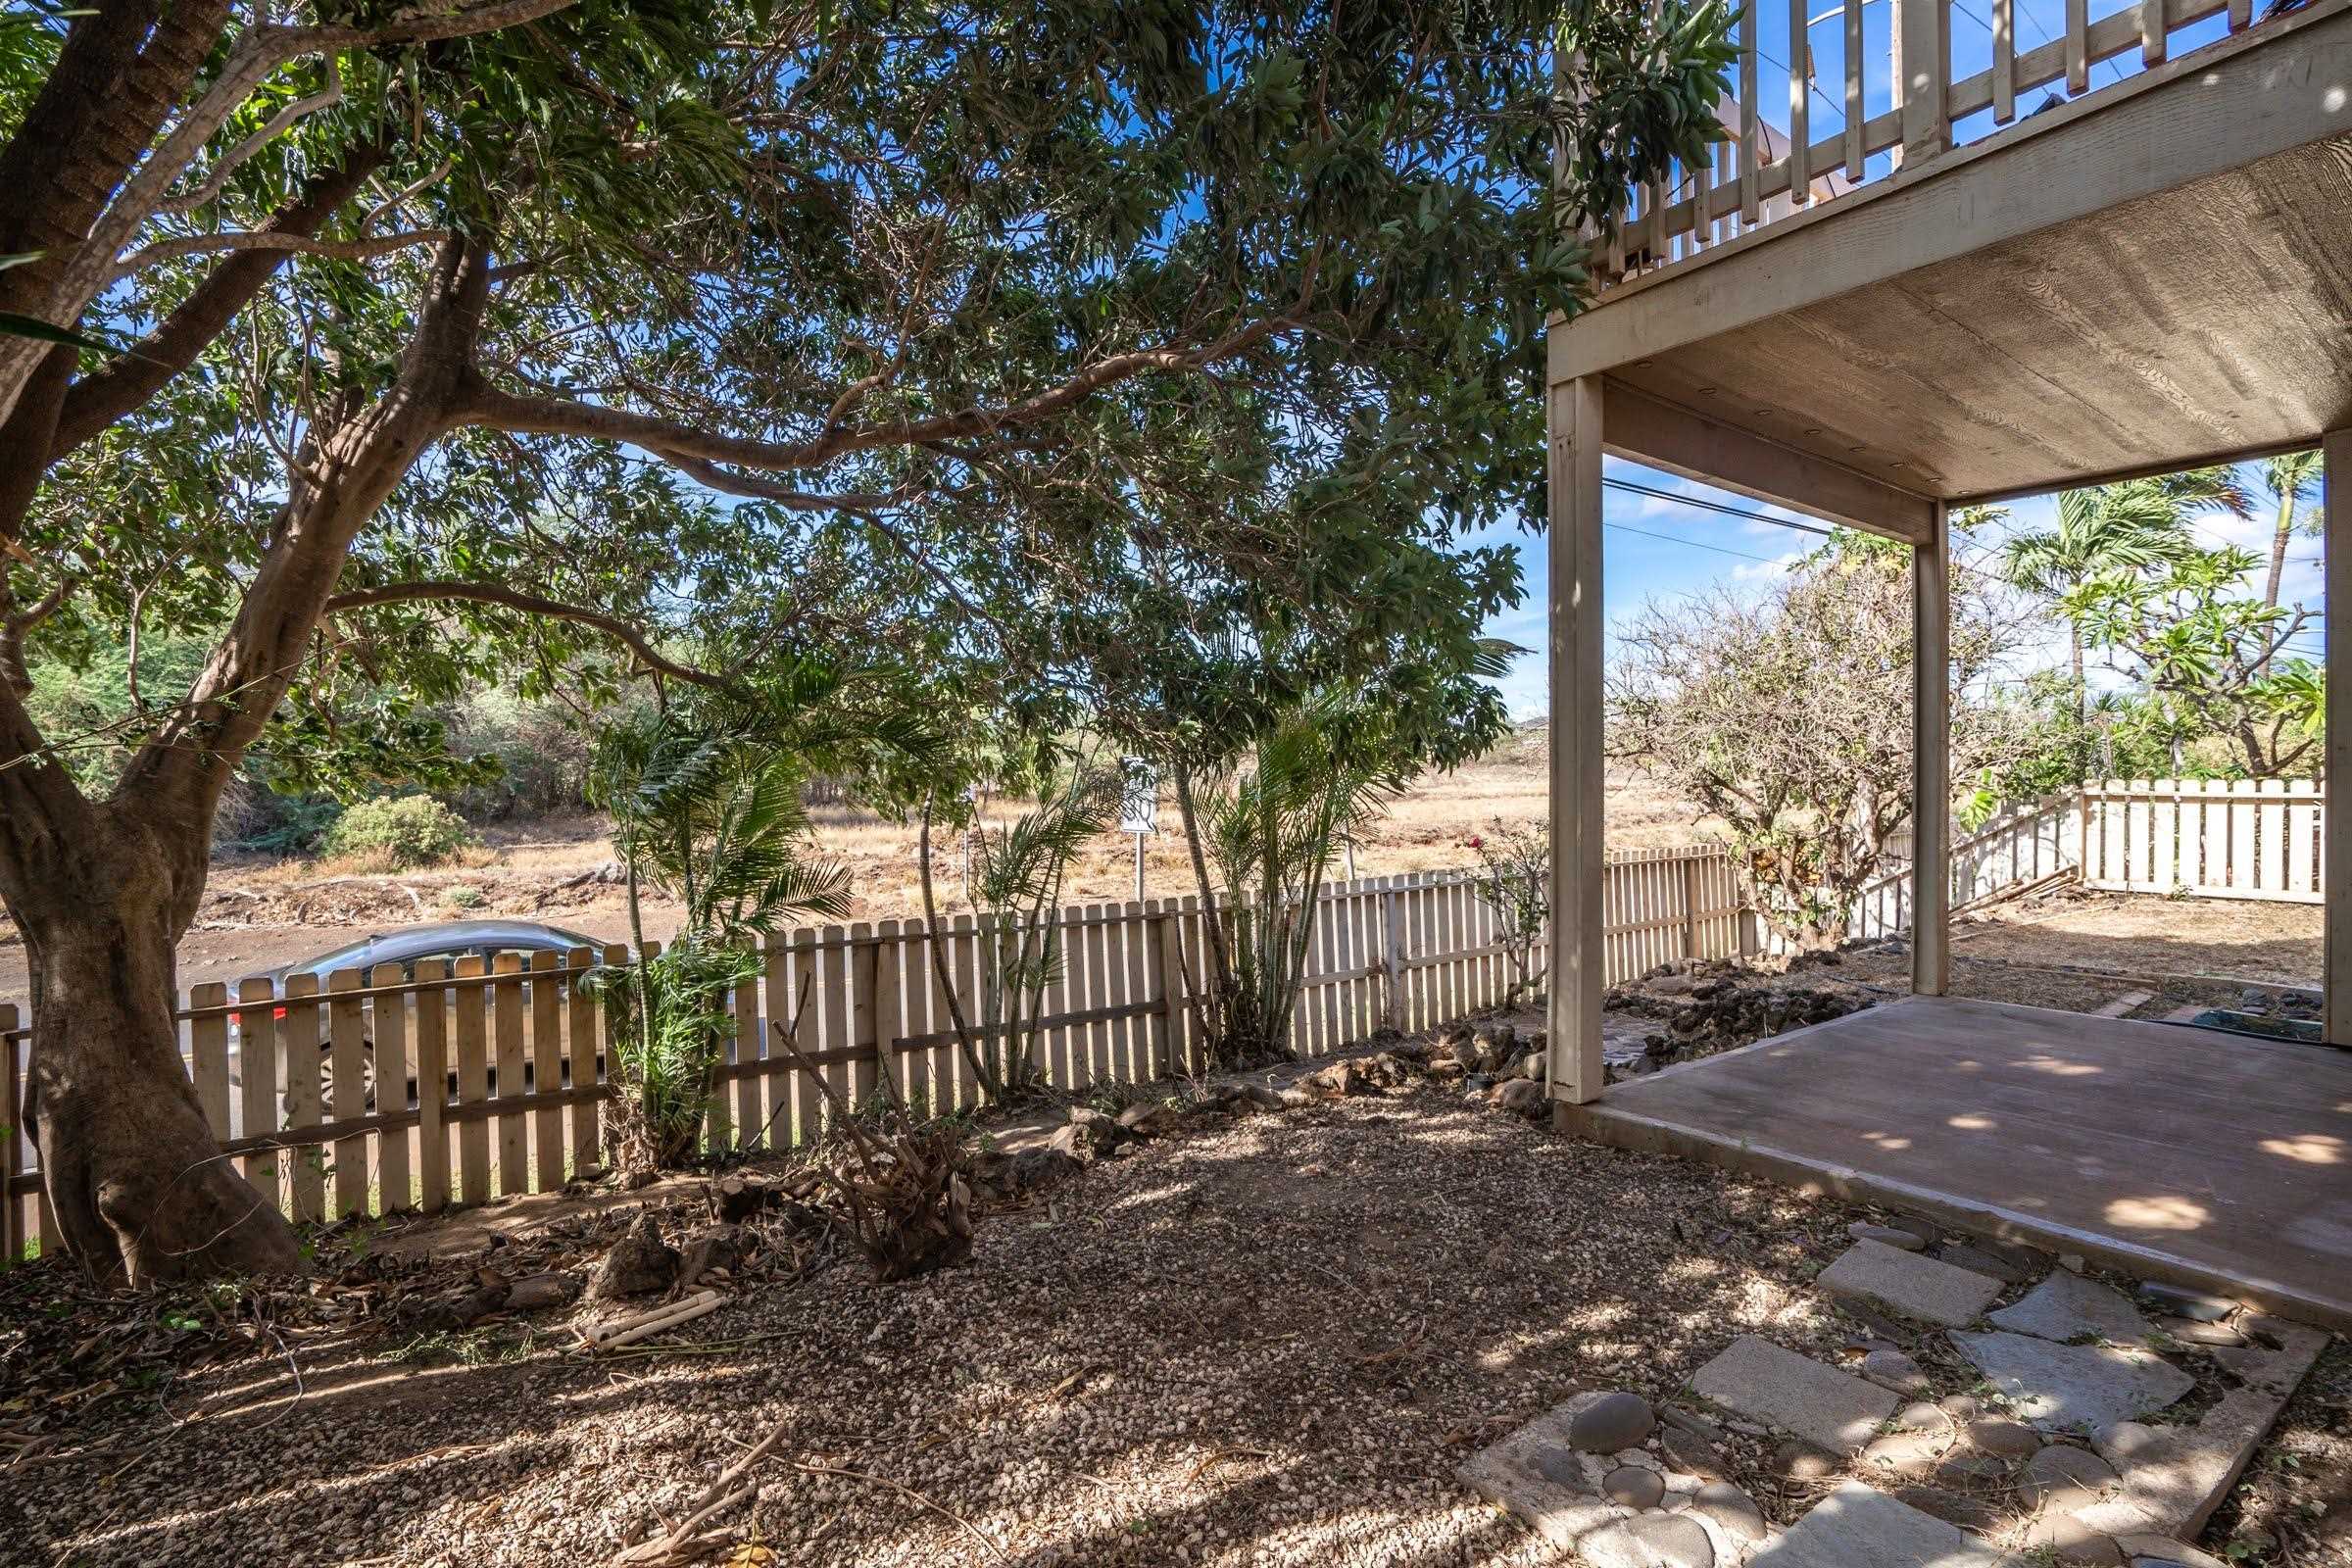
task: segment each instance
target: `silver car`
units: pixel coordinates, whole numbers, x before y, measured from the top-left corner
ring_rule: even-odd
[[[329,975],[339,970],[358,970],[366,977],[378,965],[398,964],[406,978],[413,978],[420,960],[480,957],[489,962],[504,954],[533,955],[544,952],[563,957],[574,949],[585,948],[601,953],[607,944],[582,932],[530,921],[507,919],[472,919],[411,927],[376,934],[272,970],[268,975],[282,998],[288,978],[298,975],[316,976],[323,999]],[[320,1031],[320,1104],[333,1104],[331,1044]],[[228,1014],[231,1083],[241,1083],[240,1059],[241,1013]],[[368,1076],[367,1109],[375,1110],[372,1038],[363,1040]],[[417,1105],[417,1086],[412,1078],[405,1087],[404,1108]],[[282,1020],[287,1012],[282,1001],[271,1009],[274,1019]],[[456,1093],[454,1067],[445,1093]],[[525,1062],[525,1089],[529,1089],[532,1068]],[[232,1099],[232,1116],[241,1105],[241,1096]],[[521,989],[527,1004],[530,984],[526,979]],[[493,1064],[491,1093],[498,1093]],[[570,1078],[570,1063],[565,1062],[565,1079]]]

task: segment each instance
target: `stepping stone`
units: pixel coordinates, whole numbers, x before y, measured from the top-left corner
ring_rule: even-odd
[[[2135,1419],[2174,1403],[2195,1387],[2191,1377],[2149,1351],[2110,1347],[2073,1347],[2006,1331],[1950,1334],[1951,1343],[2008,1398],[2013,1414],[2043,1432],[2094,1433],[2119,1421]]]
[[[2134,1568],[2155,1568],[2159,1564],[2171,1568],[2229,1568],[2222,1560],[2183,1543],[2159,1536],[2132,1535],[2116,1537],[2118,1547],[2125,1552]]]
[[[1982,1418],[1969,1421],[1963,1429],[1963,1440],[1976,1450],[1998,1459],[2013,1461],[2029,1458],[2041,1447],[2041,1439],[2032,1428],[2020,1422],[1998,1418]]]
[[[2089,1338],[2136,1347],[2146,1343],[2151,1326],[2128,1298],[2104,1285],[2062,1270],[2045,1279],[2018,1302],[1990,1314],[1989,1321],[1998,1328],[2061,1343]]]
[[[2088,1451],[2055,1444],[2038,1451],[2021,1471],[2013,1490],[2020,1503],[2029,1508],[2045,1506],[2053,1512],[2072,1512],[2093,1503],[2118,1485],[2118,1474],[2112,1466]]]
[[[1691,1499],[1691,1508],[1709,1519],[1733,1541],[1743,1544],[1760,1540],[1766,1533],[1766,1523],[1759,1507],[1745,1492],[1728,1482],[1714,1481],[1698,1489]]]
[[[1833,1261],[1818,1277],[1817,1284],[1829,1294],[1867,1303],[1904,1317],[1956,1329],[1975,1322],[2001,1291],[2002,1282],[1927,1256],[1864,1240]]]
[[[1609,1472],[1602,1480],[1600,1493],[1610,1500],[1638,1510],[1655,1507],[1662,1501],[1665,1492],[1664,1479],[1657,1471],[1638,1466],[1622,1466]]]
[[[1463,1462],[1455,1474],[1483,1497],[1511,1513],[1548,1543],[1564,1551],[1576,1551],[1586,1538],[1620,1521],[1625,1509],[1598,1496],[1568,1438],[1577,1414],[1607,1396],[1597,1391],[1578,1395]]]
[[[2082,1520],[2062,1513],[2046,1513],[2031,1521],[2018,1538],[2018,1545],[2029,1554],[2028,1561],[2038,1559],[2060,1565],[2080,1565],[2083,1568],[2123,1568],[2127,1559],[2111,1538],[2085,1524]]]
[[[1641,1446],[1657,1426],[1654,1413],[1646,1401],[1630,1393],[1618,1392],[1605,1394],[1579,1411],[1571,1422],[1570,1441],[1574,1447],[1587,1452],[1610,1453]]]
[[[2238,1302],[2215,1295],[2154,1281],[2139,1284],[2137,1295],[2160,1311],[2206,1322],[2217,1322],[2229,1317],[2238,1308]]]
[[[1974,1244],[1956,1243],[1944,1245],[1937,1250],[1936,1256],[1947,1263],[2000,1280],[2007,1284],[2023,1284],[2034,1278],[2038,1271],[2029,1264],[2022,1264]]]
[[[1909,1230],[1864,1222],[1855,1222],[1847,1227],[1849,1236],[1857,1242],[1867,1241],[1892,1247],[1904,1251],[1919,1251],[1926,1246],[1928,1240]]]
[[[1948,1491],[1933,1486],[1922,1485],[1897,1488],[1892,1494],[1899,1501],[1968,1531],[1989,1536],[2000,1528],[2005,1518],[2002,1510],[1984,1498],[1962,1492]]]
[[[1834,1453],[1848,1454],[1868,1442],[1899,1402],[1896,1395],[1754,1336],[1741,1336],[1692,1377],[1692,1392],[1715,1404],[1755,1421],[1782,1427]]]
[[[1611,1525],[1586,1536],[1576,1546],[1582,1560],[1599,1568],[1713,1568],[1718,1558],[1706,1529],[1693,1519],[1678,1515],[1649,1514]]]
[[[2106,1018],[2121,1018],[2142,1004],[2155,1000],[2152,992],[2134,990],[2121,994],[2093,1010],[2089,1015]]]
[[[1899,1350],[1882,1349],[1869,1352],[1860,1360],[1859,1371],[1865,1379],[1902,1395],[1917,1396],[1930,1392],[1931,1385],[1924,1371],[1912,1357]]]
[[[1931,1565],[1935,1568],[2002,1568],[2006,1560],[1994,1549],[1951,1524],[1864,1485],[1849,1482],[1837,1488],[1786,1533],[1764,1546],[1750,1560],[1750,1568],[1893,1568],[1897,1565]]]
[[[2080,1511],[2084,1523],[2119,1537],[2137,1534],[2194,1539],[2230,1490],[2290,1396],[2329,1340],[2325,1331],[2266,1318],[2263,1328],[2280,1341],[2281,1349],[2265,1352],[2271,1364],[2260,1382],[2228,1392],[2193,1425],[2141,1426],[2122,1422],[2102,1432],[2102,1446],[2112,1448],[2123,1483],[2111,1498]],[[2253,1348],[2221,1354],[2253,1355]]]

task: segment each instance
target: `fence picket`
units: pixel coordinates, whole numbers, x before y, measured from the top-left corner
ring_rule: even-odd
[[[566,1176],[562,1101],[558,1097],[563,1087],[562,1000],[554,970],[560,965],[556,954],[542,950],[531,955],[528,967],[534,977],[529,986],[529,1024],[532,1088],[548,1102],[535,1112],[532,1131],[535,1177],[538,1191],[549,1192],[562,1188]]]
[[[495,955],[492,966],[492,1021],[494,1037],[496,1099],[502,1107],[498,1119],[497,1189],[502,1197],[528,1192],[528,1121],[522,1107],[526,1087],[524,1022],[522,989],[522,955],[511,952]]]
[[[446,959],[420,959],[416,966],[416,993],[414,1019],[415,1054],[419,1104],[416,1150],[419,1208],[434,1213],[448,1204],[450,1174],[446,1112],[449,1104],[448,997],[440,985],[449,971]]]
[[[244,1134],[250,1138],[276,1132],[280,1127],[278,1036],[274,1016],[276,996],[274,984],[267,977],[248,977],[238,981],[236,1066],[240,1080]],[[242,1174],[262,1193],[276,1200],[280,1190],[279,1153],[265,1148],[241,1156]]]
[[[191,1079],[214,1139],[224,1142],[230,1135],[227,1019],[223,1011],[202,1011],[225,1007],[226,986],[218,982],[195,985],[189,993],[190,1009],[200,1012],[190,1023]],[[13,1054],[13,1042],[6,1047]]]
[[[395,994],[375,997],[370,1004],[377,1112],[405,1112],[412,1073],[410,1050],[409,995]],[[377,1152],[378,1214],[408,1210],[416,1204],[411,1168],[413,1131],[406,1127],[387,1127],[378,1132]],[[407,978],[399,963],[382,963],[369,970],[367,984],[372,989],[404,986]],[[420,1119],[430,1087],[418,1076],[416,1090]]]
[[[319,989],[316,974],[294,974],[287,977],[280,1032],[285,1077],[284,1127],[309,1129],[321,1123],[319,1009],[315,1000]],[[319,1147],[313,1143],[292,1145],[288,1155],[293,1217],[298,1223],[324,1219],[324,1183]]]
[[[468,1206],[485,1202],[490,1195],[489,1123],[479,1108],[489,1101],[487,1035],[488,987],[480,984],[460,984],[451,989],[459,1084],[457,1113],[461,1120],[458,1140],[460,1202]],[[478,955],[459,958],[455,976],[460,980],[477,980],[489,972],[487,961]]]

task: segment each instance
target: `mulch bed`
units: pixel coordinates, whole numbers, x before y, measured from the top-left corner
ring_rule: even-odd
[[[1543,1560],[1541,1547],[1453,1480],[1461,1457],[1584,1386],[1632,1387],[1662,1400],[1738,1332],[1832,1347],[1839,1333],[1807,1282],[1844,1244],[1849,1210],[1695,1166],[1573,1144],[1445,1088],[1421,1086],[1241,1120],[1194,1118],[1178,1136],[1141,1143],[1027,1206],[983,1221],[969,1265],[885,1287],[858,1261],[756,1284],[660,1348],[589,1361],[547,1320],[422,1336],[367,1313],[340,1327],[292,1312],[257,1345],[158,1374],[158,1385],[64,1398],[0,1489],[0,1535],[11,1561],[154,1564],[236,1561],[532,1564],[600,1561],[688,1516],[720,1471],[782,1425],[783,1437],[751,1472],[758,1499],[719,1523],[787,1561],[828,1563],[1517,1563]],[[69,1302],[61,1270],[30,1269],[8,1283],[0,1362],[15,1378],[30,1326]],[[606,1241],[626,1211],[566,1220]]]

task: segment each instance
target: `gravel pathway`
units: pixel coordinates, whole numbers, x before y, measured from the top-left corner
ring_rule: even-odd
[[[1809,1281],[1845,1245],[1853,1210],[1696,1166],[1578,1145],[1426,1083],[1403,1092],[1193,1128],[1106,1162],[1028,1209],[987,1220],[970,1266],[907,1285],[878,1288],[849,1263],[798,1285],[760,1285],[690,1331],[715,1352],[574,1361],[548,1329],[535,1349],[467,1344],[480,1365],[373,1342],[296,1341],[284,1356],[180,1376],[166,1392],[173,1411],[222,1399],[225,1412],[174,1426],[148,1400],[70,1452],[28,1459],[0,1484],[0,1559],[10,1563],[536,1565],[608,1561],[624,1541],[681,1518],[722,1468],[784,1422],[788,1431],[758,1469],[758,1502],[719,1519],[784,1562],[817,1564],[1511,1564],[1544,1561],[1541,1545],[1452,1479],[1459,1459],[1583,1387],[1627,1387],[1663,1399],[1740,1333],[1830,1348],[1839,1334]]]

